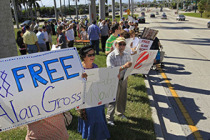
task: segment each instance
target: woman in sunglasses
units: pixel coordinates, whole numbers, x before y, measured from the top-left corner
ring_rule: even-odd
[[[81,132],[83,140],[84,139],[91,140],[103,140],[109,138],[110,136],[107,126],[105,116],[104,105],[101,105],[101,106],[83,109],[81,110],[79,110],[80,116],[80,117],[78,120],[78,130],[80,134]],[[98,67],[97,65],[93,63],[95,59],[95,51],[92,46],[86,46],[82,48],[81,48],[79,52],[80,56],[82,60],[82,64],[85,69],[99,68]]]

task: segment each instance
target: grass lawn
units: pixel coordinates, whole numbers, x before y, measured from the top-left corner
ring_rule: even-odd
[[[114,127],[108,126],[110,133],[111,137],[110,140],[155,140],[156,138],[154,130],[153,121],[151,117],[151,111],[148,97],[145,86],[144,80],[142,76],[143,75],[137,75],[133,76],[133,75],[128,77],[128,92],[127,105],[125,115],[127,116],[128,120],[124,120],[118,117],[116,117],[115,122],[116,125]],[[26,130],[26,126],[22,126],[5,132],[0,133],[0,140],[23,140],[25,137],[27,131]],[[69,140],[80,140],[82,139],[81,135],[77,132],[77,125],[78,115],[77,113],[74,109],[70,110],[70,111],[73,116],[72,124],[68,127],[68,132],[70,136]],[[95,63],[100,67],[106,67],[106,55],[100,51],[100,55],[96,56]],[[56,40],[56,36],[53,36],[53,41],[55,45]],[[17,29],[15,29],[15,34],[17,31]],[[82,47],[83,46],[78,46],[78,48]]]
[[[182,13],[183,15],[188,16],[200,18],[205,18],[207,17],[201,17],[201,14],[199,13]],[[210,19],[210,18],[208,18],[206,19]],[[203,15],[204,15],[204,14],[203,13]]]

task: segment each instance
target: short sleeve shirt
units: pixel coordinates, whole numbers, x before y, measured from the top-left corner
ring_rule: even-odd
[[[35,33],[31,31],[28,31],[28,30],[24,33],[23,38],[23,40],[25,44],[30,45],[34,45],[38,40],[38,39]]]
[[[112,45],[114,42],[118,37],[116,37],[113,35],[112,35],[107,39],[106,44],[106,51],[111,51]]]
[[[114,67],[121,66],[128,62],[131,62],[131,55],[128,53],[124,51],[122,56],[121,57],[117,49],[116,49],[110,53],[109,54],[107,57],[106,61],[107,67]],[[124,69],[124,70],[120,72],[120,79],[123,78],[125,73],[127,69]]]

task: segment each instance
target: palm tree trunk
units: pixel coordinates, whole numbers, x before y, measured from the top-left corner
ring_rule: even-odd
[[[0,0],[0,14],[1,12],[0,17],[1,20],[0,25],[0,29],[1,33],[0,36],[1,40],[0,45],[0,58],[10,57],[13,56],[17,56],[17,49],[15,39],[14,29],[12,19],[12,15],[10,7],[10,1],[8,0]]]

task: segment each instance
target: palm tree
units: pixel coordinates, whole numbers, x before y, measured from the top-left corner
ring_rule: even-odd
[[[0,0],[0,12],[4,14],[0,14],[0,20],[1,18],[0,27],[1,34],[0,36],[1,40],[0,45],[0,58],[10,57],[12,56],[16,56],[17,54],[17,49],[15,40],[14,29],[12,19],[12,14],[10,8],[10,1],[8,0]]]

